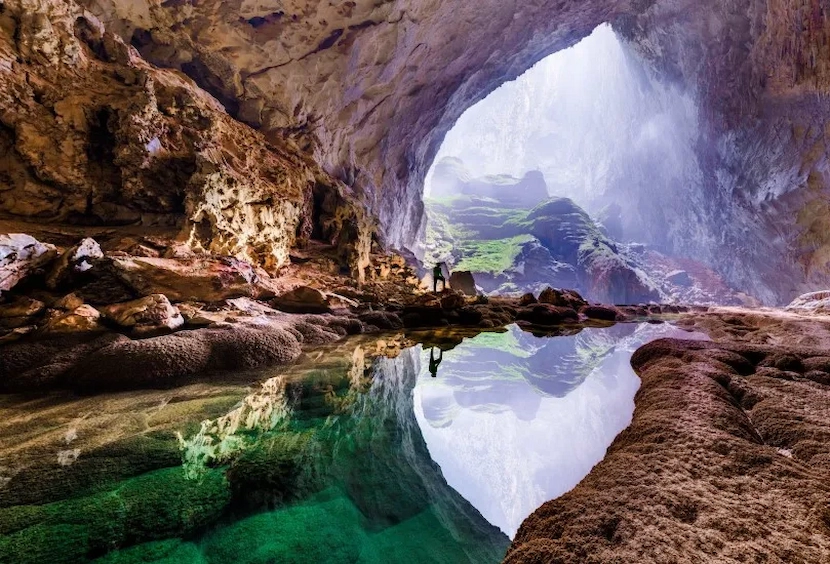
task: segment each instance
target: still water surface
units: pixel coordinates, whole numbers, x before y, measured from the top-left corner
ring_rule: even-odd
[[[388,343],[363,337],[309,354],[297,366],[164,391],[146,391],[82,398],[60,395],[36,398],[0,396],[0,562],[241,563],[499,562],[523,519],[541,504],[570,490],[599,462],[616,435],[630,423],[639,381],[628,362],[639,345],[659,337],[698,337],[667,325],[622,324],[563,336],[535,336],[515,326],[470,338],[422,336],[425,343],[407,348],[390,358],[374,354]]]

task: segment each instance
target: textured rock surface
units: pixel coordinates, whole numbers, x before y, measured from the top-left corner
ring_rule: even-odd
[[[825,352],[830,339],[830,324],[779,313],[753,314],[737,310],[687,318],[688,325],[716,330],[720,342],[697,342],[662,339],[637,350],[631,362],[642,380],[632,424],[614,441],[606,456],[574,490],[542,506],[522,524],[505,562],[741,562],[749,555],[760,561],[825,562],[830,556],[827,508],[830,428],[827,413],[830,390]]]
[[[16,233],[0,234],[0,294],[11,289],[27,276],[33,273],[50,262],[55,257],[56,253],[54,246],[42,243],[28,235]]]
[[[262,135],[228,116],[220,103],[179,72],[158,69],[145,62],[135,49],[105,31],[98,19],[71,1],[15,0],[6,3],[0,18],[0,164],[0,212],[5,216],[91,225],[122,224],[161,225],[180,230],[192,247],[249,260],[274,272],[288,261],[288,249],[312,236],[312,216],[331,233],[335,243],[346,247],[371,238],[371,226],[360,220],[362,209],[347,204],[348,188],[325,175],[311,159],[284,141],[266,142]],[[322,204],[315,210],[315,197]]]
[[[449,282],[449,287],[468,296],[474,296],[478,294],[476,287],[474,276],[470,271],[453,271],[450,277]]]
[[[273,140],[287,135],[314,152],[326,169],[362,191],[380,216],[387,239],[395,244],[411,240],[419,227],[422,178],[444,132],[468,106],[545,55],[576,42],[602,22],[610,21],[660,79],[676,82],[697,102],[700,119],[697,155],[704,180],[702,190],[678,202],[682,189],[649,194],[653,207],[679,217],[671,236],[676,251],[700,258],[727,275],[731,282],[768,302],[789,300],[801,289],[821,287],[827,278],[827,151],[824,142],[830,69],[827,60],[828,13],[825,6],[813,1],[739,0],[694,2],[690,0],[561,2],[552,0],[508,5],[494,0],[465,5],[439,0],[376,3],[361,0],[341,5],[269,0],[253,3],[212,0],[193,3],[110,0],[84,0],[110,28],[134,44],[151,61],[183,70],[223,101],[234,115],[266,132]]]
[[[105,317],[111,320],[121,327],[129,329],[137,335],[151,335],[157,333],[174,331],[184,325],[185,321],[177,307],[171,304],[168,298],[162,294],[153,294],[140,299],[104,307],[101,311]]]

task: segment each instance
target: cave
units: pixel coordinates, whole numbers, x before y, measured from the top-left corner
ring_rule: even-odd
[[[8,0],[0,4],[0,508],[0,562],[453,562],[827,562],[830,558],[830,245],[830,11],[821,0],[540,0],[530,2],[421,0],[324,2],[284,1]]]
[[[722,305],[758,302],[740,295],[702,261],[718,257],[722,252],[712,240],[706,248],[689,227],[701,223],[700,211],[683,204],[690,192],[702,192],[703,177],[696,153],[698,105],[688,92],[650,72],[640,56],[606,24],[572,47],[545,58],[515,80],[501,86],[464,113],[447,134],[425,179],[426,228],[416,246],[419,257],[427,264],[444,263],[451,270],[470,271],[483,291],[494,294],[536,292],[550,285],[577,289],[592,301],[617,303],[664,302]],[[705,252],[702,256],[683,256],[683,252]]]

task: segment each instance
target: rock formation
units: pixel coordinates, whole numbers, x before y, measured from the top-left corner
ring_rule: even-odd
[[[264,132],[274,144],[290,137],[300,149],[309,149],[325,170],[357,190],[378,216],[385,241],[398,246],[413,241],[421,223],[421,183],[441,138],[462,111],[504,81],[516,76],[542,57],[577,42],[602,22],[610,22],[658,79],[675,83],[697,104],[700,121],[696,153],[704,179],[700,193],[685,193],[682,189],[649,193],[655,227],[666,218],[678,218],[670,235],[678,252],[704,260],[737,286],[767,302],[785,302],[804,290],[826,283],[826,195],[825,103],[830,67],[826,64],[827,8],[811,1],[754,0],[693,2],[689,0],[556,2],[510,5],[492,0],[466,5],[439,0],[375,3],[361,0],[339,6],[268,0],[254,4],[209,0],[196,4],[85,0],[83,4],[152,63],[181,70],[218,98],[234,116]],[[28,2],[28,11],[49,12],[50,1]]]
[[[827,404],[830,393],[830,365],[825,353],[830,337],[828,322],[778,312],[763,314],[735,310],[688,317],[683,324],[709,333],[717,342],[657,340],[639,349],[630,361],[642,380],[632,424],[613,442],[605,458],[574,490],[542,506],[524,522],[507,554],[506,562],[658,562],[739,561],[749,553],[762,560],[824,562],[830,554],[828,498],[828,438]]]
[[[4,156],[0,164],[0,212],[3,217],[84,225],[121,225],[164,226],[180,232],[192,248],[245,259],[274,273],[288,262],[289,249],[314,237],[340,246],[356,268],[364,268],[373,227],[360,206],[351,202],[350,188],[326,175],[312,159],[282,138],[267,142],[263,136],[228,115],[222,105],[180,72],[159,69],[144,61],[135,49],[110,33],[93,14],[71,1],[16,0],[6,3],[0,18],[0,142]]]
[[[437,166],[431,185],[438,197],[429,196],[426,200],[428,218],[425,239],[419,249],[426,264],[445,262],[455,270],[471,270],[482,288],[493,295],[538,292],[548,285],[577,289],[594,301],[619,304],[663,301],[688,304],[742,304],[744,300],[727,286],[718,275],[694,260],[673,259],[638,244],[622,244],[615,241],[587,213],[568,198],[548,198],[545,180],[540,177],[533,181],[497,177],[473,178],[459,160],[446,159]],[[678,265],[690,269],[696,275],[677,269]]]

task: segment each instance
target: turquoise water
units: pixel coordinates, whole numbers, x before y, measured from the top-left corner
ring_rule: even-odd
[[[633,350],[647,340],[679,331],[665,326],[621,325],[566,336],[537,337],[514,327],[465,339],[451,334],[418,336],[423,343],[398,350],[388,339],[356,338],[309,354],[298,365],[164,391],[146,391],[81,398],[64,395],[0,398],[0,563],[53,562],[162,563],[495,563],[501,560],[519,523],[540,504],[570,489],[600,460],[614,436],[629,423],[639,382],[627,363]]]

